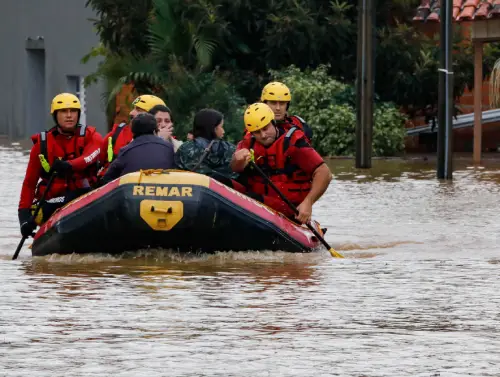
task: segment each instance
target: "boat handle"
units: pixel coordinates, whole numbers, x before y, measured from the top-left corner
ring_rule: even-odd
[[[153,206],[151,206],[151,212],[163,213],[167,214],[171,214],[172,212],[172,207],[169,207],[167,210],[156,208]]]

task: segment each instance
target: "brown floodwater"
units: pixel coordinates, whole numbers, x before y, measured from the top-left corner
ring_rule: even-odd
[[[104,255],[32,257],[26,246],[17,261],[10,260],[20,238],[16,207],[27,161],[26,152],[19,146],[0,146],[0,196],[0,376],[15,376],[371,376],[500,376],[500,294],[498,279],[500,267],[499,226],[500,162],[490,160],[475,168],[466,158],[456,161],[453,182],[436,180],[435,161],[411,160],[374,160],[372,170],[354,170],[352,160],[329,160],[335,178],[324,197],[314,206],[314,217],[329,229],[325,238],[347,258],[334,260],[325,250],[310,254],[289,254],[282,252],[233,252],[187,258],[168,251],[135,252],[113,257]]]

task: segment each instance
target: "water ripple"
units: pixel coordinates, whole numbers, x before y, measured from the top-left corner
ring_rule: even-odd
[[[137,376],[142,375],[189,376],[499,376],[500,344],[500,292],[496,289],[500,266],[497,203],[500,190],[500,173],[496,165],[475,168],[465,163],[457,166],[454,182],[437,182],[434,165],[396,160],[376,161],[370,171],[353,170],[351,161],[341,160],[331,163],[336,179],[315,209],[315,217],[328,227],[327,240],[347,256],[346,260],[332,259],[326,251],[308,254],[226,252],[210,256],[184,256],[168,251],[152,250],[118,256],[100,255],[31,257],[26,248],[17,262],[9,260],[19,240],[16,209],[27,157],[21,148],[0,148],[0,170],[4,179],[0,184],[4,204],[0,209],[0,376]]]

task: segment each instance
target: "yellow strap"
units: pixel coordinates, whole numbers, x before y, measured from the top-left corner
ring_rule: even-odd
[[[44,170],[44,171],[48,173],[50,170],[50,165],[46,159],[43,154],[39,154],[38,156],[42,167]]]
[[[34,219],[36,224],[39,226],[43,223],[43,210],[41,207],[38,213],[36,218]],[[37,205],[38,204],[33,204],[31,207],[31,214],[33,215],[36,209]]]
[[[111,162],[113,158],[114,153],[113,152],[112,138],[111,135],[108,139],[108,143],[107,152],[108,162]]]

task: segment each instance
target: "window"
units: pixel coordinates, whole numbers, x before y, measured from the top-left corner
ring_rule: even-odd
[[[79,124],[86,124],[86,99],[84,81],[84,76],[67,76],[68,87],[68,91],[75,94],[80,100],[82,109]]]

